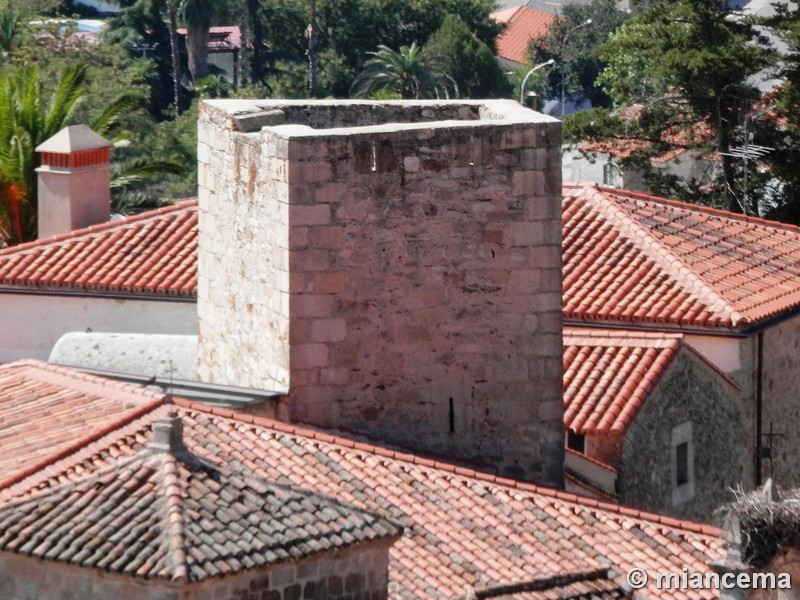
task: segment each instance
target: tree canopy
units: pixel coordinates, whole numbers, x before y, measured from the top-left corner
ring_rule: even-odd
[[[596,78],[604,66],[604,62],[598,53],[598,49],[613,31],[631,15],[619,9],[616,0],[592,0],[587,3],[574,3],[563,5],[563,12],[551,26],[548,33],[544,36],[532,39],[529,45],[529,52],[534,64],[541,63],[551,59],[556,60],[555,65],[549,72],[550,97],[560,98],[562,83],[566,97],[578,94],[584,98],[590,100],[593,106],[610,106],[610,101],[603,87],[596,84]]]
[[[507,97],[511,91],[510,83],[502,71],[490,47],[472,33],[460,18],[454,15],[447,15],[441,26],[430,38],[424,49],[425,54],[440,62],[442,68],[454,81],[461,96],[467,98]]]
[[[458,90],[454,80],[446,73],[441,63],[427,55],[415,44],[404,46],[397,52],[382,44],[377,51],[370,53],[373,57],[365,63],[364,69],[353,82],[351,93],[354,97],[369,97],[378,92],[383,91],[396,94],[403,99],[413,99],[458,96]]]
[[[648,173],[648,183],[655,193],[695,198],[738,211],[745,210],[738,167],[729,150],[740,142],[740,127],[745,115],[750,114],[760,95],[754,79],[771,64],[772,56],[765,40],[751,22],[731,13],[724,0],[659,0],[615,30],[597,52],[606,65],[598,79],[615,103],[612,110],[599,109],[567,118],[565,136],[572,141],[633,141],[633,151],[623,160],[647,170],[650,159],[675,148],[693,148],[702,154],[715,156],[721,168],[710,181],[681,181],[673,177],[659,180],[657,171]]]

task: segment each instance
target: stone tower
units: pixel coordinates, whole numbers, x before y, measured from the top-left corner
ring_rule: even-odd
[[[199,375],[206,382],[289,389],[282,416],[292,421],[353,430],[408,447],[491,465],[501,474],[560,485],[563,461],[561,355],[560,122],[506,101],[407,102],[214,100],[201,104],[199,128]]]

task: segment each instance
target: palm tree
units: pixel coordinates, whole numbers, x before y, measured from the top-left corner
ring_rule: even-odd
[[[215,13],[215,0],[180,0],[179,9],[180,16],[187,26],[187,42],[188,64],[192,80],[196,82],[208,75],[208,47],[209,35],[212,19]]]
[[[38,188],[36,169],[41,163],[35,148],[71,123],[76,110],[84,98],[85,65],[71,66],[63,72],[56,88],[47,100],[44,96],[43,87],[37,66],[31,65],[0,75],[0,246],[35,239],[37,230],[36,215]],[[107,106],[88,126],[97,133],[113,140],[117,147],[128,144],[127,133],[121,130],[121,119],[137,103],[133,95],[121,95]],[[147,176],[177,172],[181,167],[168,161],[144,162],[133,161],[114,170],[115,181],[111,182],[115,190],[126,188]]]
[[[369,53],[374,57],[366,62],[363,70],[354,81],[350,91],[352,97],[368,97],[379,91],[388,91],[398,94],[404,99],[416,99],[430,97],[450,97],[451,91],[457,98],[458,90],[454,81],[434,58],[427,55],[414,43],[410,46],[403,46],[398,53],[384,45],[380,45],[377,51]]]
[[[38,67],[32,64],[0,77],[0,235],[9,243],[18,243],[36,235],[35,211],[37,195],[36,170],[40,163],[34,148],[58,132],[70,121],[84,94],[83,83],[87,72],[83,66],[68,67],[63,73],[58,85],[47,102],[44,98]]]

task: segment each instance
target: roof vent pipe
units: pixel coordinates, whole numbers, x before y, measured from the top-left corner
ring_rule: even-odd
[[[65,128],[35,148],[41,156],[41,165],[38,169],[38,235],[40,239],[105,222],[110,219],[110,151],[113,144],[84,125],[73,125]]]

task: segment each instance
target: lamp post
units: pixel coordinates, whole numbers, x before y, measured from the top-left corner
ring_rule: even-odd
[[[549,66],[555,63],[555,59],[551,59],[535,66],[530,70],[528,72],[524,78],[520,90],[520,104],[524,106],[524,93],[527,82],[529,78],[533,73],[539,69],[544,67]]]
[[[562,41],[561,48],[561,58],[562,62],[561,77],[561,116],[563,121],[565,109],[565,74],[563,68],[565,64],[564,56],[563,56],[567,41],[570,35],[577,30],[592,24],[592,19],[590,18],[567,31]]]

